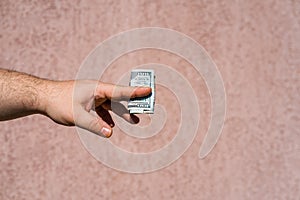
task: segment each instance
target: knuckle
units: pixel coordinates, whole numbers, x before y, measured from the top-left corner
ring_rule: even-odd
[[[101,119],[99,118],[94,118],[94,119],[90,121],[87,128],[89,128],[87,129],[93,132],[98,133],[99,133],[101,129],[102,123]]]

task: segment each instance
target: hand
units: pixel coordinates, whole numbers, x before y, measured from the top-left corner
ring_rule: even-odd
[[[148,96],[151,92],[151,88],[147,87],[132,87],[120,86],[94,81],[86,81],[73,81],[53,82],[49,83],[48,95],[46,95],[42,98],[44,103],[40,107],[43,112],[57,123],[70,126],[75,125],[105,137],[110,137],[112,133],[112,129],[114,123],[108,111],[111,110],[131,123],[136,123],[140,120],[134,115],[130,115],[127,109],[119,101],[131,99],[129,98]]]

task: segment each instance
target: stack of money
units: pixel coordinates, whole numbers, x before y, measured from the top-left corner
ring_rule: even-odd
[[[131,114],[135,114],[144,113],[152,114],[154,113],[155,95],[155,79],[154,70],[146,69],[137,69],[131,71],[130,86],[145,86],[150,87],[152,88],[152,92],[149,96],[130,99],[128,103],[128,109]]]

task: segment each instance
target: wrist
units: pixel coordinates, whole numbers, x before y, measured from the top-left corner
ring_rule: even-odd
[[[50,106],[51,92],[55,86],[55,81],[41,79],[40,84],[39,83],[36,87],[37,95],[37,99],[35,103],[34,108],[36,112],[42,114],[47,115],[49,104]]]
[[[38,99],[37,109],[38,113],[45,115],[49,117],[53,120],[58,123],[65,124],[73,124],[72,104],[73,81],[56,81],[44,80],[39,89],[40,90],[39,94]]]

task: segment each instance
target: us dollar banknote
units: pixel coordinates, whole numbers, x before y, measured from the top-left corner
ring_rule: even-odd
[[[155,77],[154,70],[146,69],[136,69],[131,71],[130,86],[144,86],[151,87],[152,91],[152,92],[149,96],[143,97],[132,98],[128,103],[128,109],[131,114],[147,113],[152,114],[154,113],[155,97]]]

